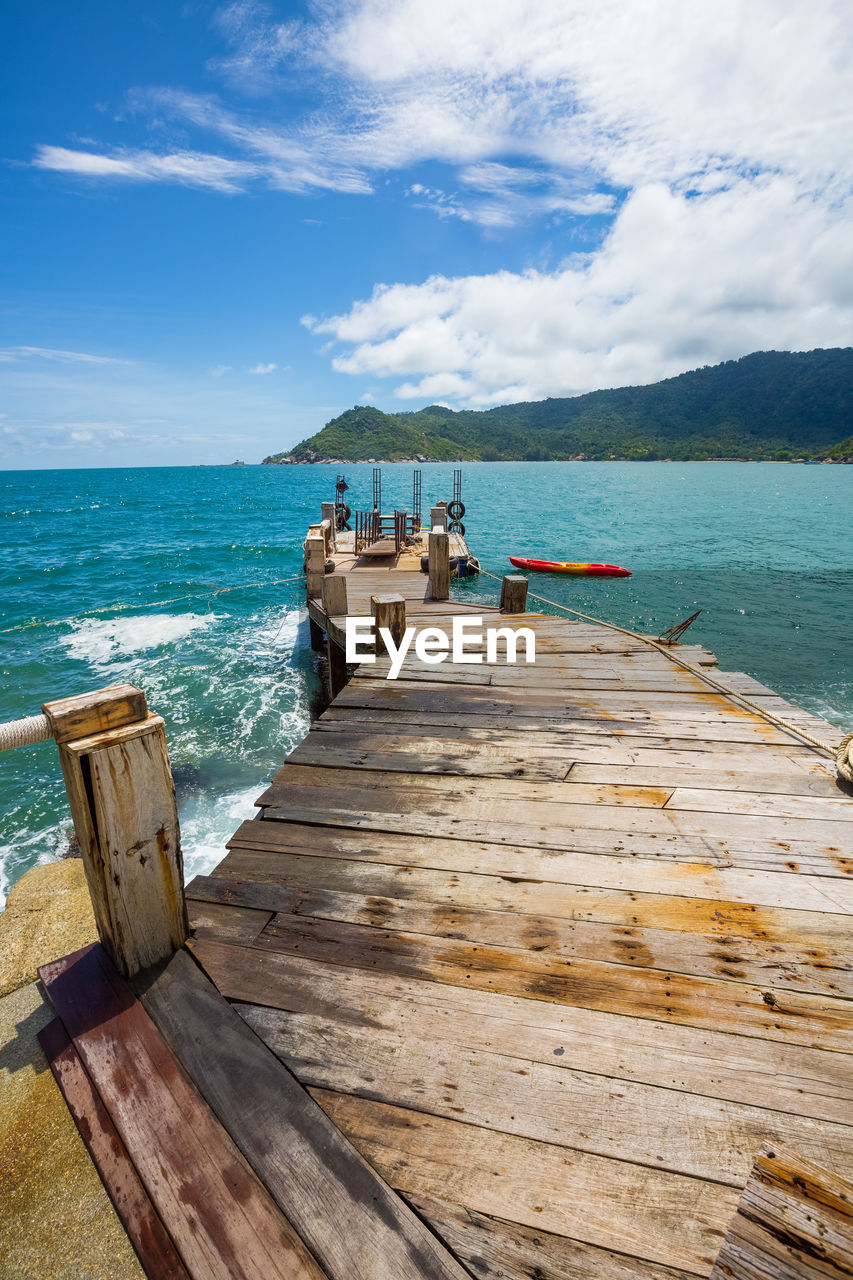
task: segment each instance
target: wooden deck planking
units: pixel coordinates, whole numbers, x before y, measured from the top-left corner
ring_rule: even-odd
[[[499,620],[494,611],[466,600],[431,601],[427,577],[406,564],[366,565],[339,551],[336,571],[347,573],[349,612],[368,614],[371,593],[403,593],[409,622],[447,625],[459,611],[536,631],[537,665],[425,666],[409,656],[397,682],[383,679],[388,663],[364,664],[261,796],[262,818],[241,824],[220,868],[189,886],[194,953],[222,992],[387,1181],[407,1198],[477,1276],[708,1277],[759,1146],[782,1142],[841,1175],[853,1175],[853,975],[848,946],[853,897],[853,803],[822,755],[734,698],[726,697],[640,641],[588,624],[534,614]],[[839,733],[740,672],[718,676],[762,707],[834,742]],[[711,670],[715,656],[695,644],[677,649],[687,661]],[[310,603],[314,622],[327,623],[319,602]],[[327,622],[339,639],[343,618]]]

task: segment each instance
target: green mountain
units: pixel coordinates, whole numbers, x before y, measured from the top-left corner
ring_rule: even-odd
[[[432,405],[418,411],[387,414],[371,406],[355,406],[289,451],[264,458],[265,463],[345,462],[411,460],[540,460],[573,458],[684,459],[739,458],[780,459],[826,457],[841,461],[853,456],[853,347],[799,352],[761,352],[714,366],[708,366],[650,385],[604,390],[575,397],[514,404],[483,411],[461,410]]]

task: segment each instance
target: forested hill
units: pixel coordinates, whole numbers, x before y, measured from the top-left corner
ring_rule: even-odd
[[[853,426],[853,347],[799,352],[760,352],[715,366],[708,366],[650,385],[599,391],[572,398],[556,398],[503,406],[484,411],[455,411],[436,404],[414,412],[387,414],[372,406],[355,406],[289,451],[263,459],[267,463],[387,461],[400,460],[539,460],[577,458],[677,459],[850,457]]]

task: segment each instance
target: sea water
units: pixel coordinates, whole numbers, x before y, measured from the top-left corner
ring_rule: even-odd
[[[351,508],[372,505],[371,466],[332,467],[219,467],[13,472],[0,475],[0,721],[35,714],[43,702],[127,680],[144,688],[150,707],[164,717],[179,803],[187,878],[212,868],[273,772],[304,735],[322,696],[316,657],[308,647],[301,546],[308,524],[319,519],[320,502],[333,500],[336,472],[346,473]],[[847,729],[853,729],[853,467],[745,463],[550,463],[462,464],[468,545],[485,568],[499,575],[512,570],[507,555],[613,562],[634,570],[630,579],[592,579],[531,575],[531,592],[611,622],[656,634],[701,608],[702,613],[685,638],[714,650],[723,669],[747,671],[786,697]],[[54,743],[0,754],[0,900],[25,869],[61,855],[68,845],[70,819]],[[411,508],[412,466],[397,464],[382,468],[383,509]],[[423,464],[423,511],[452,493],[452,464]],[[495,604],[500,584],[485,576],[453,583],[453,592],[471,601]]]

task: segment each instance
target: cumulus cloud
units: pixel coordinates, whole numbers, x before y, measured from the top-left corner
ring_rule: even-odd
[[[384,284],[337,315],[302,321],[331,341],[336,369],[365,379],[392,378],[400,396],[440,396],[475,405],[655,378],[758,348],[847,344],[851,341],[850,236],[853,29],[846,0],[720,0],[702,6],[675,0],[465,0],[321,0],[304,22],[278,21],[269,6],[238,0],[219,9],[215,22],[227,50],[214,66],[230,86],[254,95],[251,109],[170,88],[146,89],[131,97],[137,113],[199,134],[198,150],[161,154],[151,150],[76,150],[44,145],[34,163],[107,180],[174,181],[232,193],[257,182],[291,193],[370,193],[379,174],[404,173],[409,203],[500,235],[526,221],[544,218],[580,226],[588,252],[543,270]]]
[[[260,363],[249,369],[249,373],[253,375],[268,375],[275,371],[278,367],[276,363]]]
[[[757,182],[744,179],[728,189],[691,197],[658,183],[647,184],[631,193],[600,250],[573,258],[554,272],[499,273],[451,279],[436,275],[420,285],[378,286],[370,297],[339,316],[302,320],[315,333],[328,334],[349,348],[333,360],[338,372],[405,379],[394,390],[400,398],[448,396],[473,405],[578,393],[598,387],[647,382],[763,347],[795,348],[853,344],[853,242],[848,231],[849,203],[839,210],[800,192],[791,179],[776,177]]]

